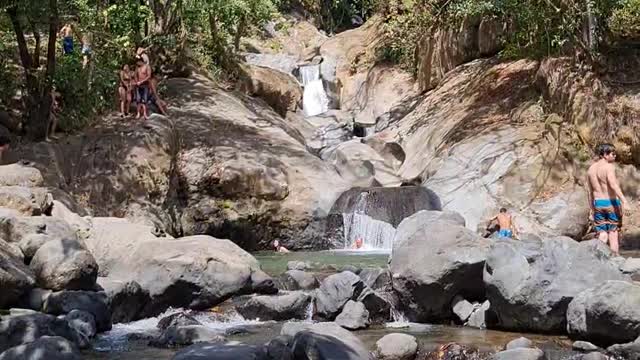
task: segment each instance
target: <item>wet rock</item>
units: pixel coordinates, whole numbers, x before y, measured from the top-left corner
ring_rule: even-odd
[[[492,313],[496,314],[498,326],[512,330],[565,331],[567,306],[571,300],[583,291],[609,280],[622,280],[626,278],[611,261],[610,250],[598,240],[579,243],[569,238],[559,237],[546,240],[539,244],[537,251],[531,251],[527,244],[518,241],[504,240],[493,244],[487,260],[484,275],[484,281],[487,291],[487,297],[491,304]]]
[[[466,228],[444,220],[439,220],[432,222],[424,222],[423,218],[431,215],[425,212],[420,212],[409,217],[400,224],[394,240],[390,266],[394,289],[399,295],[406,313],[410,320],[419,322],[442,319],[448,319],[453,316],[451,304],[456,294],[468,299],[478,299],[483,297],[482,269],[491,244],[489,240],[480,237]]]
[[[355,274],[351,272],[341,272],[327,277],[321,284],[316,293],[315,303],[316,309],[316,314],[319,318],[329,320],[335,319],[344,306],[348,301],[357,299],[364,288],[364,284],[360,278]]]
[[[581,355],[578,360],[610,360],[612,359],[608,356],[602,353],[598,352],[590,352],[592,353]]]
[[[87,341],[92,338],[97,334],[97,330],[94,316],[90,313],[80,310],[73,310],[63,317],[69,324],[69,326],[82,336],[84,336]]]
[[[263,321],[273,320],[278,321],[283,321],[293,319],[305,319],[307,316],[307,310],[311,301],[311,297],[306,293],[298,291],[269,296],[265,295],[257,295],[235,299],[236,309],[245,319],[259,319]]]
[[[32,272],[23,262],[21,258],[17,258],[9,248],[9,244],[0,239],[0,289],[0,308],[5,308],[15,303],[35,286],[35,279]]]
[[[567,324],[567,330],[571,336],[604,344],[623,343],[635,340],[640,334],[640,310],[636,304],[640,304],[640,285],[623,281],[607,281],[595,287],[584,291],[572,299],[566,314]]]
[[[601,349],[599,347],[589,342],[583,341],[575,341],[572,345],[572,349],[576,351],[585,352],[593,352],[598,351]]]
[[[228,360],[238,360],[242,359],[261,360],[267,360],[264,348],[260,346],[256,346],[241,344],[234,345],[230,344],[204,343],[196,344],[179,351],[171,360],[194,360],[205,359]]]
[[[0,234],[4,232],[5,238],[8,242],[18,243],[27,236],[33,234],[45,234],[57,239],[66,239],[77,240],[76,232],[65,221],[47,216],[31,216],[27,217],[15,216],[4,216],[0,215],[1,220],[0,223]]]
[[[342,267],[340,271],[342,272],[347,271],[351,272],[357,275],[361,272],[361,269],[358,267],[353,265],[347,264]]]
[[[279,277],[279,282],[283,290],[311,290],[319,287],[319,282],[315,275],[303,271],[297,270],[289,270]]]
[[[348,113],[343,112],[339,110],[330,110],[326,113],[311,117],[305,117],[304,121],[310,124],[313,129],[308,131],[305,135],[306,144],[308,149],[315,154],[321,154],[326,148],[336,147],[341,143],[351,139],[353,132],[353,117]]]
[[[15,163],[15,164],[0,166],[0,186],[12,186],[35,187],[43,185],[43,177],[39,170],[33,167],[23,165],[19,163]]]
[[[509,350],[521,348],[533,348],[533,342],[527,338],[521,337],[510,341],[506,346],[506,350]]]
[[[279,336],[267,343],[266,347],[267,355],[268,359],[273,360],[293,360],[293,353],[291,347],[293,340],[293,338],[289,336]]]
[[[240,89],[250,95],[260,97],[283,117],[289,111],[295,112],[301,106],[303,93],[300,84],[291,74],[282,72],[268,68],[248,64],[239,66],[241,70],[240,79]]]
[[[31,216],[44,214],[49,211],[53,203],[53,200],[51,195],[46,188],[15,186],[0,186],[0,207],[2,207],[16,210],[22,215]]]
[[[28,315],[37,314],[38,312],[34,310],[28,309],[16,308],[12,308],[10,309],[9,310],[9,315],[11,316],[15,316]]]
[[[180,326],[172,326],[165,329],[161,335],[156,339],[150,341],[149,345],[156,347],[165,347],[186,346],[198,343],[225,343],[225,338],[217,331],[213,330],[201,325],[184,325]]]
[[[149,303],[150,299],[149,293],[144,289],[135,281],[120,281],[109,278],[98,277],[97,283],[103,290],[107,297],[107,302],[111,311],[111,317],[112,323],[125,323],[137,320],[143,318],[142,313],[145,306]]]
[[[393,293],[385,293],[376,291],[366,287],[357,299],[358,302],[361,302],[369,313],[369,322],[372,324],[383,324],[391,320],[391,311],[392,305],[389,300],[389,298]]]
[[[415,358],[418,350],[418,345],[415,337],[407,334],[396,333],[386,335],[376,342],[376,346],[375,353],[377,358],[381,360],[411,360]]]
[[[55,239],[47,242],[40,247],[33,257],[30,266],[36,277],[36,281],[39,287],[54,290],[90,290],[95,288],[98,271],[98,266],[94,258],[88,250],[76,240],[70,239]]]
[[[0,354],[0,360],[34,360],[38,359],[55,360],[82,360],[82,357],[75,345],[63,337],[53,336],[43,336],[32,342],[11,348]]]
[[[22,303],[30,309],[37,311],[41,311],[44,303],[46,299],[53,291],[39,288],[34,288],[27,294],[23,297]]]
[[[295,334],[292,346],[295,359],[308,359],[327,360],[331,359],[352,360],[367,360],[371,359],[370,355],[363,343],[353,334],[334,323],[319,323],[308,326],[306,330],[301,330]]]
[[[622,359],[629,360],[640,360],[640,337],[633,342],[623,344],[619,344],[613,345],[607,348],[607,352],[618,357]]]
[[[173,314],[172,314],[161,319],[158,323],[157,327],[161,330],[165,330],[171,327],[189,326],[196,325],[203,325],[191,315],[185,312],[178,312]]]
[[[537,349],[532,349],[518,348],[516,349],[507,350],[499,352],[493,355],[488,359],[492,360],[544,360],[544,351]]]
[[[349,330],[355,330],[362,329],[368,327],[369,323],[369,313],[365,307],[361,302],[357,302],[349,300],[345,305],[341,313],[335,318],[335,323]]]
[[[466,300],[459,296],[456,296],[453,301],[453,309],[452,307],[453,312],[458,318],[463,323],[467,321],[475,309],[474,305]]]
[[[97,331],[102,332],[112,329],[111,312],[107,304],[107,298],[105,292],[79,291],[61,291],[50,294],[45,301],[43,307],[43,312],[55,315],[62,315],[67,314],[74,310],[83,310],[93,315],[95,319]]]
[[[44,336],[57,336],[62,337],[74,343],[82,349],[91,345],[83,339],[75,330],[70,327],[67,321],[63,319],[59,319],[54,316],[39,313],[27,315],[3,317],[0,321],[0,353],[10,348],[33,342]]]
[[[392,285],[391,279],[391,275],[388,268],[365,268],[358,274],[363,281],[365,285],[374,290],[381,289],[386,290],[391,289]]]
[[[312,267],[311,266],[308,262],[298,261],[288,261],[287,266],[287,270],[296,270],[303,271],[308,269]]]
[[[483,329],[487,328],[487,319],[493,319],[493,314],[490,309],[491,305],[489,301],[485,301],[480,307],[476,308],[470,316],[466,324],[468,326],[476,328]]]
[[[264,272],[257,269],[252,272],[251,277],[251,292],[261,294],[273,295],[278,293],[278,289],[275,284],[272,278]]]

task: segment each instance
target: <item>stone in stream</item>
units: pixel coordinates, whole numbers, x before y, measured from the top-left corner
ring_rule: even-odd
[[[75,345],[63,337],[55,336],[42,336],[34,341],[8,349],[0,354],[0,360],[82,360],[83,358]]]
[[[112,323],[126,323],[137,320],[142,319],[142,312],[145,306],[150,300],[149,292],[144,289],[135,281],[123,281],[113,280],[110,278],[98,277],[97,283],[105,293],[107,298],[107,302],[111,311],[111,317]]]
[[[279,288],[283,290],[311,290],[319,287],[319,282],[315,275],[303,271],[297,270],[289,270],[282,274],[278,279],[280,287]]]
[[[567,324],[567,330],[570,335],[577,338],[589,340],[599,344],[610,345],[616,343],[624,343],[632,341],[640,336],[640,285],[624,281],[607,281],[595,287],[584,291],[571,300],[566,314]]]
[[[316,316],[321,319],[334,320],[348,300],[356,300],[364,288],[364,284],[360,278],[355,274],[348,271],[331,275],[324,280],[316,292],[315,304],[316,308]]]
[[[76,239],[56,239],[47,242],[40,247],[36,252],[31,261],[30,266],[36,277],[36,281],[39,287],[49,289],[56,291],[65,290],[91,290],[95,288],[98,271],[98,266],[92,254]]]
[[[451,305],[455,296],[459,295],[469,299],[481,299],[485,291],[482,279],[482,270],[491,244],[489,240],[480,237],[473,232],[448,220],[432,220],[434,213],[423,211],[410,216],[399,225],[393,245],[390,266],[393,282],[393,287],[400,297],[400,301],[409,320],[421,322],[449,319],[453,316]]]
[[[396,295],[392,292],[381,292],[366,287],[357,299],[357,301],[362,303],[368,312],[369,316],[369,322],[372,324],[383,324],[391,320],[391,310],[393,306],[389,300]]]
[[[349,300],[345,305],[341,313],[335,318],[335,323],[349,330],[355,330],[362,329],[368,327],[369,323],[369,313],[365,307],[361,302],[357,302]]]
[[[259,295],[245,296],[234,299],[235,307],[238,312],[246,319],[259,319],[263,321],[273,320],[278,321],[283,321],[293,319],[297,319],[304,320],[307,316],[307,310],[311,301],[311,297],[307,294],[301,291],[292,291],[294,292],[284,293],[277,295]]]
[[[370,288],[374,290],[381,289],[386,290],[391,289],[392,286],[391,275],[388,268],[376,267],[378,268],[365,268],[358,274],[365,284]]]
[[[494,315],[490,308],[490,301],[486,301],[473,311],[465,325],[476,328],[483,329],[487,328],[487,324],[488,318],[490,323],[495,323]]]
[[[273,360],[294,360],[292,351],[291,346],[293,341],[293,337],[281,335],[269,341],[266,345],[266,350],[268,359]]]
[[[5,308],[14,304],[21,298],[27,294],[35,286],[35,279],[33,274],[29,267],[24,264],[21,258],[16,257],[6,242],[0,239],[0,308]]]
[[[283,335],[293,335],[294,339],[292,345],[294,359],[305,359],[328,360],[332,359],[351,360],[370,360],[371,356],[361,340],[349,331],[332,322],[325,323],[307,324],[300,326],[291,327],[293,326],[283,327],[282,332]]]
[[[88,341],[92,338],[97,334],[97,330],[94,316],[86,311],[78,310],[73,310],[63,317],[68,322],[70,327],[75,330],[81,335],[85,337]]]
[[[265,348],[261,346],[257,346],[241,344],[200,343],[188,347],[177,352],[171,360],[203,360],[207,359],[224,360],[267,360]]]
[[[522,337],[512,340],[507,344],[505,348],[506,350],[510,350],[520,348],[533,348],[533,342],[530,340],[526,338]]]
[[[566,331],[567,315],[567,308],[572,299],[583,291],[598,285],[608,280],[625,280],[629,277],[622,274],[611,260],[611,252],[605,244],[596,240],[579,243],[563,236],[533,243],[511,240],[494,241],[486,263],[484,277],[487,297],[491,304],[491,312],[496,315],[497,326],[507,329],[547,332]]]
[[[491,356],[489,360],[544,360],[544,353],[541,349],[519,348],[508,350],[499,352]]]
[[[225,343],[225,338],[220,333],[220,332],[201,325],[179,325],[177,326],[171,326],[165,329],[159,337],[150,341],[149,346],[165,348],[166,347],[186,346],[198,343]]]
[[[90,344],[72,328],[66,320],[57,318],[51,315],[37,313],[35,314],[3,317],[0,321],[0,353],[10,348],[33,342],[44,336],[60,336],[74,343],[81,348],[87,348]]]
[[[607,352],[616,356],[622,359],[629,360],[640,360],[640,337],[632,342],[623,344],[619,344],[613,345],[607,348]]]
[[[418,345],[415,337],[407,334],[397,333],[393,333],[384,336],[376,342],[375,354],[377,359],[382,360],[411,360],[415,358],[418,350]]]
[[[298,261],[288,261],[287,266],[287,270],[294,270],[303,271],[311,268],[311,266],[308,262]]]
[[[583,341],[575,341],[572,345],[572,349],[576,351],[585,352],[590,352],[599,351],[600,349],[599,347],[589,342]]]
[[[50,294],[45,301],[43,307],[42,311],[49,314],[58,315],[62,315],[67,314],[74,310],[83,310],[93,315],[95,319],[97,331],[100,332],[111,330],[112,326],[111,317],[111,312],[108,306],[105,292],[81,291],[61,291]]]
[[[189,314],[181,311],[170,315],[160,319],[157,325],[158,329],[165,330],[171,327],[183,326],[202,325],[199,321]]]
[[[459,296],[456,296],[453,301],[453,305],[452,310],[453,312],[458,318],[463,323],[467,321],[475,309],[474,305],[463,298]]]

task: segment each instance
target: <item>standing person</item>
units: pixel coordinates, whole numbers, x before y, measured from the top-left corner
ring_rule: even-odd
[[[91,39],[90,34],[86,33],[82,35],[82,50],[81,50],[83,58],[83,69],[85,69],[89,62],[91,57],[92,52],[91,45]]]
[[[121,118],[126,118],[129,114],[129,110],[132,100],[132,90],[133,74],[128,64],[124,64],[123,67],[119,73],[120,82],[119,84],[118,91],[120,103]]]
[[[151,70],[149,65],[145,64],[141,57],[137,57],[136,62],[137,64],[135,80],[136,90],[137,114],[137,120],[143,115],[145,120],[148,119],[148,112],[147,105],[149,100],[150,88],[149,81],[151,77]]]
[[[62,37],[63,47],[63,54],[65,55],[72,54],[74,49],[73,32],[73,27],[70,23],[66,23],[62,28],[59,33]]]
[[[0,165],[4,165],[4,160],[5,154],[9,149],[11,141],[10,137],[6,135],[0,135]]]
[[[588,195],[591,212],[590,216],[593,220],[598,237],[604,244],[608,243],[612,251],[616,256],[619,255],[619,234],[622,224],[623,211],[628,211],[628,204],[626,199],[623,194],[616,177],[614,163],[616,159],[616,151],[614,146],[610,144],[600,144],[596,149],[599,159],[593,164],[589,168],[587,172]]]
[[[51,105],[50,110],[49,123],[47,129],[47,135],[45,141],[49,142],[52,139],[56,140],[58,139],[55,135],[56,128],[57,130],[58,119],[57,115],[60,109],[60,106],[58,100],[61,95],[60,93],[56,92],[54,87],[51,91]]]
[[[144,61],[146,65],[150,65],[150,61],[149,57],[147,53],[147,49],[142,47],[138,47],[136,51],[136,58],[140,58]]]
[[[494,221],[498,223],[499,228],[498,235],[505,238],[515,238],[517,235],[517,233],[512,215],[507,212],[507,209],[503,207],[499,211],[499,213],[490,220],[490,223]]]

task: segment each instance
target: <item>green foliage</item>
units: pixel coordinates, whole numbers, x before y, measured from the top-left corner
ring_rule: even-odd
[[[640,0],[624,0],[620,6],[613,11],[609,23],[610,30],[616,35],[623,38],[636,38],[640,37]]]

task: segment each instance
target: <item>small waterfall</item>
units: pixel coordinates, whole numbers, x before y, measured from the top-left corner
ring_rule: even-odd
[[[393,306],[391,308],[391,314],[393,322],[389,323],[386,324],[386,327],[391,328],[400,328],[409,327],[410,323],[408,319],[403,312],[402,312]]]
[[[314,311],[314,302],[312,299],[309,304],[306,310],[306,315],[305,320],[310,321],[314,320],[313,319]]]
[[[329,103],[329,99],[324,88],[324,85],[320,75],[320,65],[307,65],[299,68],[300,76],[304,87],[303,100],[303,109],[305,116],[309,117],[318,115],[328,111]]]
[[[364,214],[356,213],[343,213],[344,234],[345,242],[345,248],[350,249],[355,243],[358,238],[362,239],[363,244],[362,249],[367,250],[391,250],[396,230],[391,224],[382,221],[376,220]]]

